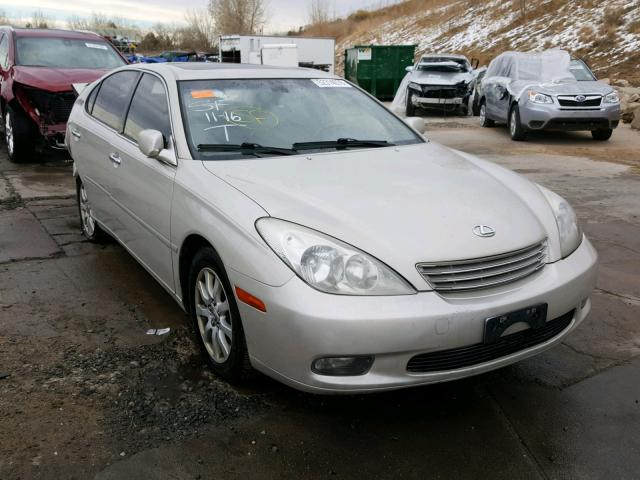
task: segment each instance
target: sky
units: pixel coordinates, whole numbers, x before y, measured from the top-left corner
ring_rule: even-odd
[[[168,23],[182,22],[185,9],[197,9],[206,7],[207,0],[182,0],[178,3],[174,0],[0,0],[0,7],[10,18],[26,19],[30,18],[34,10],[42,10],[47,16],[52,17],[62,26],[70,15],[89,16],[93,12],[98,12],[128,20],[143,28],[147,28],[157,22]],[[282,32],[304,25],[307,21],[310,0],[267,0],[269,7],[269,19],[268,32]],[[389,3],[394,3],[394,0],[329,0],[332,8],[337,16],[343,16],[360,8],[374,7]]]

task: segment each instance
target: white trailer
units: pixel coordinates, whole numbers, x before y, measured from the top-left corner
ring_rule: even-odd
[[[297,48],[298,60],[298,66],[314,68],[334,73],[335,63],[335,38],[322,38],[252,35],[229,35],[220,37],[219,41],[220,49],[220,61],[234,63],[261,63],[262,51],[263,47],[270,45],[294,44]]]
[[[269,65],[287,67],[297,67],[299,64],[298,47],[294,44],[267,44],[262,47],[261,52],[261,63],[265,65]]]

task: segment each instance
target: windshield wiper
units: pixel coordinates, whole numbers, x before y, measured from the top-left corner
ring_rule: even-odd
[[[283,148],[268,146],[252,143],[243,143],[241,144],[200,144],[197,146],[197,150],[203,152],[236,152],[253,155],[260,157],[260,154],[292,155],[298,153],[293,149]]]
[[[335,141],[327,141],[305,142],[294,143],[292,146],[294,150],[304,150],[327,149],[333,148],[338,149],[344,149],[354,147],[384,147],[395,146],[395,144],[384,140],[361,140],[350,138],[340,138]]]

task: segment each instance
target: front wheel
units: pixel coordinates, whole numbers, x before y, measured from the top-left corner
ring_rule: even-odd
[[[519,111],[517,105],[514,105],[511,110],[509,116],[509,128],[511,139],[515,141],[521,141],[526,139],[526,132],[521,123],[520,118]]]
[[[593,130],[591,131],[592,137],[594,140],[601,141],[605,141],[609,140],[612,135],[613,131],[612,129],[599,129],[597,130]]]
[[[231,285],[219,257],[211,247],[205,247],[198,252],[192,261],[189,278],[190,298],[190,313],[199,341],[200,346],[211,369],[219,376],[229,381],[237,381],[250,376],[252,369],[250,364],[240,315]]]
[[[483,100],[480,105],[479,112],[479,118],[481,127],[489,128],[494,126],[494,121],[488,118],[486,114],[486,102]]]
[[[19,110],[17,110],[10,106],[7,106],[4,112],[4,117],[3,121],[4,127],[5,142],[9,159],[11,162],[18,163],[24,162],[32,158],[34,152],[35,136],[34,129],[26,115]]]

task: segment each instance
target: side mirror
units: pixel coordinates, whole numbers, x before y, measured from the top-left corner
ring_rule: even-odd
[[[412,72],[414,69],[414,67],[412,66],[408,66],[405,68],[406,72]]]
[[[138,143],[139,150],[146,156],[152,158],[157,158],[160,153],[164,148],[164,139],[162,133],[159,131],[151,129],[141,131],[139,134]]]
[[[405,123],[412,128],[422,134],[426,131],[426,125],[424,121],[421,117],[407,117],[403,119]]]

